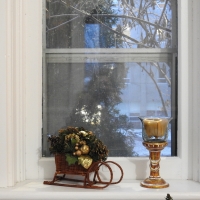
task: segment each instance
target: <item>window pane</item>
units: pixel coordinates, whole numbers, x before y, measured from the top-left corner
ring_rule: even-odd
[[[161,153],[167,156],[176,155],[177,93],[176,85],[177,75],[176,63],[177,45],[177,37],[176,0],[54,0],[45,0],[46,12],[44,23],[44,40],[43,97],[43,156],[48,156],[47,134],[57,134],[59,129],[68,126],[82,126],[94,132],[109,148],[109,156],[143,156],[148,155],[148,151],[142,146],[141,123],[137,116],[168,116],[174,118],[169,127],[169,137],[168,146]]]
[[[47,104],[47,123],[46,130],[48,134],[56,134],[60,128],[71,126],[82,126],[89,130],[91,130],[109,147],[109,156],[144,156],[149,154],[142,145],[141,124],[137,117],[140,116],[171,116],[171,62],[128,62],[124,63],[110,62],[106,63],[92,62],[86,62],[84,63],[51,63],[47,64],[47,94],[46,98]],[[169,146],[165,148],[162,153],[167,156],[171,155],[171,145],[169,136]],[[160,82],[159,81],[162,72],[162,78],[166,81]],[[171,135],[171,129],[168,134]]]
[[[172,4],[176,1],[166,0],[47,0],[46,15],[46,47],[49,48],[172,48],[176,47],[174,40],[176,40],[176,19],[172,20],[173,12],[173,8]]]

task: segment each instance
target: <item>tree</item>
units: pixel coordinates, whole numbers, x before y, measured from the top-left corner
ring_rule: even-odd
[[[128,71],[123,64],[105,64],[99,64],[98,68],[98,72],[94,73],[87,73],[89,80],[85,86],[85,90],[78,95],[77,99],[77,104],[74,108],[71,114],[71,119],[70,124],[73,126],[81,126],[85,127],[89,130],[91,130],[108,146],[110,151],[109,156],[132,156],[137,154],[133,151],[134,143],[133,139],[133,135],[131,135],[130,129],[133,130],[133,126],[126,115],[121,115],[119,111],[115,106],[122,102],[120,97],[121,93],[121,90],[124,86],[124,77]],[[87,66],[89,67],[91,72],[91,66]]]

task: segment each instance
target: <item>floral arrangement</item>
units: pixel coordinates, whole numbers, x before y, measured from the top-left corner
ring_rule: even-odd
[[[68,165],[75,164],[77,163],[82,165],[84,168],[88,169],[92,163],[92,162],[101,161],[105,161],[107,158],[108,154],[108,150],[106,146],[98,139],[96,137],[92,131],[88,131],[86,130],[82,127],[68,127],[65,129],[60,129],[58,135],[53,135],[49,136],[48,140],[50,143],[50,148],[49,146],[50,153],[55,154],[65,154],[66,156],[66,160],[68,163]]]

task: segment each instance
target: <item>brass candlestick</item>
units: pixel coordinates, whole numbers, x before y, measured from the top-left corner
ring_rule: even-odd
[[[165,180],[160,177],[159,173],[160,165],[159,166],[160,158],[160,154],[163,149],[167,146],[167,142],[166,142],[168,135],[168,131],[167,129],[168,125],[172,118],[157,118],[139,117],[142,123],[142,132],[143,140],[144,140],[143,144],[147,149],[150,153],[149,157],[150,161],[150,176],[143,181],[139,184],[143,187],[150,188],[155,188],[157,189],[169,187],[169,185]]]

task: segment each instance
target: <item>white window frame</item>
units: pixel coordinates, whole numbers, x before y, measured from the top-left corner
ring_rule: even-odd
[[[0,153],[1,166],[0,175],[0,187],[12,186],[16,183],[29,179],[41,179],[52,178],[55,169],[53,158],[41,158],[41,151],[42,105],[42,0],[0,0],[0,73],[1,77],[0,82],[0,89],[1,93],[0,102]],[[200,144],[200,129],[199,125],[200,109],[200,96],[199,85],[200,69],[199,65],[200,61],[199,53],[200,43],[199,35],[200,31],[200,16],[199,12],[200,8],[200,1],[196,0],[178,0],[178,104],[178,157],[162,157],[161,164],[161,176],[166,179],[180,179],[184,180],[189,179],[200,182],[200,173],[199,169],[200,155],[199,142]],[[124,171],[124,179],[145,179],[149,174],[148,157],[142,158],[109,158],[109,160],[114,160],[122,166]]]

